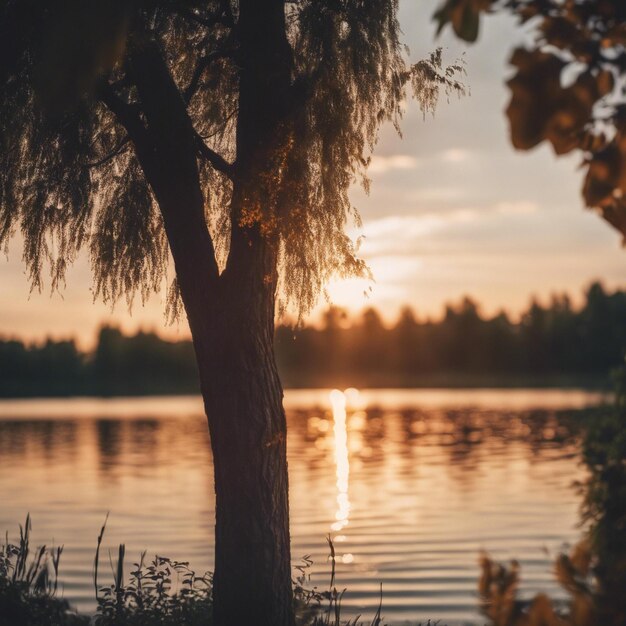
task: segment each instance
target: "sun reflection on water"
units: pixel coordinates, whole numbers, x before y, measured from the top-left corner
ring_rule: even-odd
[[[330,394],[330,400],[332,409],[334,425],[333,429],[334,439],[334,456],[336,467],[337,505],[337,509],[335,517],[336,521],[331,526],[332,530],[338,532],[348,525],[349,521],[350,504],[348,492],[349,480],[349,457],[348,453],[346,395],[342,391],[335,389]]]

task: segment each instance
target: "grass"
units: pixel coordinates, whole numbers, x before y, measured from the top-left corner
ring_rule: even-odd
[[[31,523],[30,516],[27,516],[24,526],[20,526],[19,544],[10,544],[7,537],[4,545],[0,545],[0,626],[77,626],[90,623],[87,619],[72,612],[67,601],[56,596],[59,564],[63,548],[50,549],[45,546],[41,546],[31,553],[30,540]]]
[[[59,565],[63,547],[51,549],[43,545],[32,551],[30,544],[31,519],[27,516],[25,524],[20,526],[19,543],[11,544],[7,539],[0,549],[0,626],[209,626],[212,604],[212,578],[210,573],[198,575],[189,567],[189,563],[158,556],[147,562],[145,551],[126,573],[127,563],[124,543],[119,546],[116,562],[109,558],[114,581],[108,585],[99,585],[100,551],[107,521],[98,535],[94,563],[94,591],[97,602],[97,612],[93,617],[76,614],[65,599],[57,597]],[[556,605],[545,594],[538,594],[530,603],[518,600],[519,567],[515,561],[506,567],[482,555],[479,591],[483,611],[492,626],[598,626],[595,583],[592,573],[593,555],[589,542],[583,541],[569,556],[561,555],[557,560],[555,568],[557,579],[570,596],[569,602]],[[359,616],[345,622],[341,615],[341,604],[346,590],[337,589],[334,546],[329,536],[328,540],[331,566],[329,587],[324,592],[310,586],[309,569],[313,563],[307,556],[296,568],[297,574],[294,583],[294,600],[298,626],[366,626]],[[371,626],[384,626],[382,617],[383,595],[381,584],[381,597],[376,613],[367,623]],[[604,614],[602,626],[621,626],[622,622],[613,620]]]
[[[124,544],[119,545],[116,559],[109,558],[114,581],[106,586],[99,583],[101,547],[106,525],[106,520],[97,539],[93,579],[97,610],[94,616],[80,615],[72,610],[68,602],[57,596],[59,567],[63,548],[39,547],[32,551],[30,544],[31,519],[27,516],[25,524],[20,527],[18,543],[0,545],[0,626],[211,626],[212,578],[210,573],[197,575],[188,564],[157,555],[149,562],[144,551],[138,561],[129,565]],[[594,562],[597,558],[588,539],[578,545],[570,555],[559,555],[555,565],[556,578],[570,598],[565,602],[555,603],[542,593],[530,601],[520,601],[518,594],[520,571],[516,561],[507,566],[491,561],[487,555],[481,557],[481,573],[478,590],[483,613],[491,626],[624,626],[622,609],[607,611],[607,599],[594,574]],[[297,568],[294,583],[294,605],[299,626],[384,626],[382,615],[383,601],[382,585],[379,605],[373,617],[364,623],[359,616],[347,621],[342,618],[342,602],[346,590],[337,589],[334,546],[329,536],[330,581],[327,589],[321,591],[311,585],[309,572],[312,562],[307,556]],[[429,621],[425,626],[439,624]]]
[[[52,549],[43,545],[32,551],[30,543],[31,520],[28,515],[24,526],[20,525],[19,540],[17,544],[10,543],[7,534],[4,545],[0,545],[0,626],[211,626],[212,592],[212,576],[210,572],[199,575],[191,569],[188,562],[177,561],[158,555],[148,562],[145,551],[129,568],[124,544],[119,545],[116,559],[109,557],[113,580],[111,584],[101,585],[99,581],[101,548],[106,526],[106,519],[98,535],[94,560],[93,581],[97,608],[94,616],[81,615],[72,609],[66,600],[57,596],[60,559],[63,551],[62,547]],[[362,622],[360,616],[348,621],[341,618],[341,603],[346,590],[339,590],[336,585],[335,553],[332,540],[328,537],[331,567],[329,588],[323,591],[311,586],[309,570],[313,563],[307,555],[295,569],[297,573],[293,582],[294,604],[298,626],[384,626],[382,619],[382,585],[379,607],[371,620]],[[436,626],[430,620],[425,626]]]

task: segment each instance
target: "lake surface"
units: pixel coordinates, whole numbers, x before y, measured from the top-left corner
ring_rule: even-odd
[[[384,589],[383,615],[390,624],[438,618],[447,624],[483,624],[477,601],[478,555],[482,548],[498,559],[518,558],[522,566],[522,592],[529,596],[540,590],[560,596],[552,574],[553,559],[560,549],[579,538],[578,517],[580,497],[572,483],[585,475],[579,459],[579,438],[567,412],[602,402],[602,395],[577,391],[527,390],[409,390],[286,391],[293,559],[310,554],[315,563],[312,582],[323,589],[328,583],[327,534],[333,536],[338,556],[338,588],[348,587],[343,603],[347,615],[375,613],[381,581]],[[165,398],[0,401],[0,530],[15,538],[18,524],[31,512],[34,543],[65,544],[60,573],[65,596],[84,612],[94,608],[91,574],[96,538],[106,513],[110,512],[101,569],[109,574],[107,551],[123,541],[132,562],[143,550],[189,561],[197,571],[211,569],[213,556],[214,497],[210,445],[199,397],[169,397]]]

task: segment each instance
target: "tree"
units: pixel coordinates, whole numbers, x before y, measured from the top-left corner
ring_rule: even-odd
[[[508,82],[512,97],[506,111],[509,120],[512,144],[518,149],[528,151],[544,141],[549,141],[557,155],[579,152],[586,172],[582,192],[586,206],[595,209],[626,238],[626,69],[626,3],[615,0],[446,0],[435,16],[440,31],[448,22],[459,37],[467,41],[474,41],[478,38],[480,13],[506,9],[518,16],[521,22],[533,24],[536,36],[533,44],[514,50],[510,62],[517,72]]]
[[[92,260],[96,295],[110,301],[159,290],[168,272],[170,252],[175,270],[169,301],[173,312],[182,304],[191,329],[214,456],[216,507],[214,618],[216,626],[252,624],[279,626],[293,625],[290,571],[285,417],[272,346],[276,305],[294,304],[301,315],[310,308],[330,275],[362,275],[368,272],[343,228],[356,214],[348,199],[348,187],[357,179],[367,186],[366,168],[382,122],[398,125],[407,88],[412,88],[424,111],[434,108],[439,90],[462,92],[456,76],[462,67],[443,68],[439,51],[412,66],[400,45],[396,0],[134,0],[5,0],[1,6],[0,59],[0,243],[19,230],[24,242],[24,257],[33,287],[41,288],[43,267],[50,267],[52,287],[63,284],[66,267],[85,249]]]

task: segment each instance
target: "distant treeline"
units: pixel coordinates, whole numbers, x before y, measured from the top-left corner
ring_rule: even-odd
[[[504,312],[489,319],[482,316],[476,303],[467,297],[460,304],[447,306],[443,320],[420,322],[409,308],[404,308],[394,326],[386,327],[375,309],[368,309],[354,321],[338,308],[328,310],[320,327],[278,327],[276,335],[277,358],[286,387],[347,386],[501,386],[522,385],[537,386],[600,385],[608,383],[608,373],[623,362],[626,349],[626,291],[608,293],[600,283],[593,283],[586,292],[584,306],[573,309],[568,296],[555,296],[547,308],[533,301],[518,323],[513,323]],[[27,346],[19,341],[0,341],[0,397],[61,395],[136,395],[198,392],[198,383],[193,348],[190,341],[169,342],[152,333],[142,332],[128,337],[115,327],[102,327],[95,350],[87,355],[79,351],[73,341],[50,341],[38,346]]]

